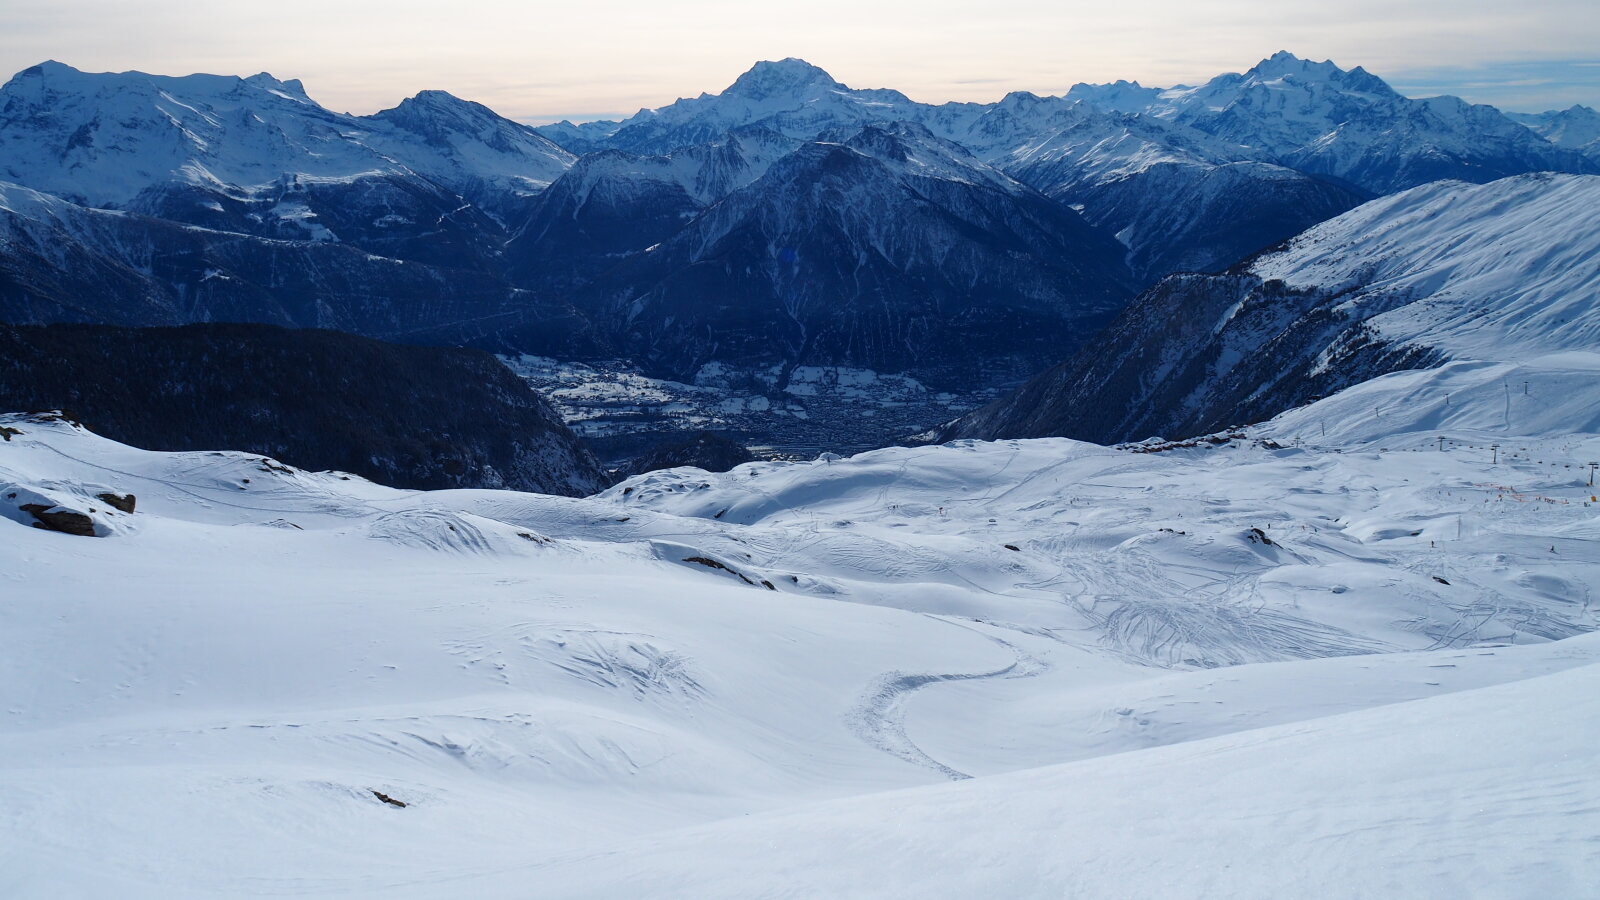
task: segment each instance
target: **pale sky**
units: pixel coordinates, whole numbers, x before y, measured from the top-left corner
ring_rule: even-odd
[[[881,0],[806,0],[792,3],[751,0],[532,0],[212,0],[0,0],[0,78],[49,58],[86,70],[272,75],[303,80],[310,95],[331,109],[368,114],[428,88],[445,90],[522,121],[611,118],[723,88],[756,60],[801,56],[853,87],[893,87],[920,101],[995,100],[1012,89],[1059,95],[1074,83],[1128,79],[1159,86],[1202,81],[1218,73],[1243,70],[1278,49],[1349,68],[1360,64],[1413,97],[1449,92],[1517,112],[1600,104],[1600,4],[1595,0],[1101,0],[1092,4],[1067,0]]]

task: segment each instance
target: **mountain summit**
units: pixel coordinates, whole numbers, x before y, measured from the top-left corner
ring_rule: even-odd
[[[1286,79],[1304,84],[1317,82],[1335,85],[1344,90],[1365,92],[1379,96],[1400,97],[1387,83],[1358,66],[1349,70],[1342,69],[1330,60],[1319,62],[1301,58],[1287,51],[1280,50],[1255,65],[1241,77],[1244,83],[1264,83]]]
[[[764,100],[775,97],[800,93],[809,88],[848,90],[846,86],[836,81],[826,71],[803,60],[791,57],[778,61],[759,61],[742,75],[724,92],[724,96],[736,96],[756,100]]]

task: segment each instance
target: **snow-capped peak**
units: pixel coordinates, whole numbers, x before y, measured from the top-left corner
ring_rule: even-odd
[[[846,86],[836,81],[824,70],[801,59],[791,57],[778,61],[759,61],[737,79],[724,94],[758,100],[762,100],[802,91],[808,88],[819,87],[840,90],[847,90]]]
[[[1081,82],[1073,85],[1065,95],[1067,99],[1085,102],[1103,109],[1123,113],[1137,113],[1146,111],[1162,94],[1162,89],[1146,87],[1135,81],[1119,80],[1112,83],[1095,85]]]
[[[1318,62],[1298,57],[1287,51],[1280,50],[1247,71],[1242,78],[1244,84],[1273,82],[1286,79],[1301,84],[1323,83],[1348,91],[1398,98],[1400,96],[1387,83],[1358,66],[1349,70],[1342,69],[1330,60]]]
[[[280,80],[268,73],[264,72],[242,79],[245,83],[255,87],[271,91],[312,102],[306,92],[302,82],[298,79]]]
[[[1552,110],[1536,114],[1508,114],[1511,119],[1529,128],[1559,147],[1578,150],[1595,159],[1600,159],[1600,112],[1583,105],[1576,104],[1564,110]]]
[[[547,139],[536,136],[531,128],[505,119],[482,104],[460,98],[442,90],[424,90],[393,107],[374,114],[371,119],[391,123],[419,133],[430,133],[440,128],[472,131],[485,130],[501,130],[526,136],[543,145]]]

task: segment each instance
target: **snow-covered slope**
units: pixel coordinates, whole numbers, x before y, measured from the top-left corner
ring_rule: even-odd
[[[9,896],[610,896],[641,884],[664,896],[757,896],[789,892],[886,896],[1058,895],[1205,884],[1232,895],[1313,885],[1342,870],[1354,894],[1462,883],[1491,896],[1585,893],[1595,739],[1581,696],[1595,687],[1593,584],[1600,580],[1595,511],[1577,474],[1552,463],[1600,453],[1593,435],[1529,438],[1516,458],[1407,444],[1338,453],[1236,444],[1142,455],[1059,440],[876,451],[853,459],[648,473],[587,501],[493,491],[403,492],[233,453],[151,454],[106,441],[57,420],[5,416],[0,451],[0,572],[9,586],[0,620],[0,889]],[[27,527],[35,501],[88,515],[105,537],[79,537]],[[136,495],[132,514],[106,506],[102,493]]]
[[[1600,206],[1600,176],[1535,174],[1478,185],[1442,181],[1374,201],[1313,228],[1224,276],[1173,276],[1140,296],[1092,348],[1035,379],[1015,394],[958,420],[942,432],[943,437],[1068,435],[1104,441],[1190,436],[1262,419],[1393,370],[1437,366],[1444,361],[1521,362],[1552,353],[1593,350],[1600,338],[1600,223],[1591,212]]]
[[[1476,186],[1443,182],[1377,200],[1299,235],[1282,250],[1253,261],[1248,270],[1262,279],[1281,281],[1292,289],[1318,289],[1338,297],[1336,310],[1364,320],[1377,339],[1395,345],[1426,346],[1451,356],[1487,360],[1513,360],[1544,352],[1600,347],[1600,215],[1600,176],[1529,175]]]
[[[1592,719],[1576,713],[1600,683],[1600,666],[1592,663],[1571,671],[1462,694],[1199,743],[966,783],[841,801],[723,822],[629,843],[599,859],[577,859],[537,872],[558,896],[606,898],[644,881],[661,887],[659,897],[733,898],[752,895],[972,897],[1132,896],[1351,897],[1446,894],[1490,897],[1584,895],[1600,888],[1588,835],[1600,825],[1600,792],[1588,771],[1597,762]],[[475,883],[479,890],[505,889],[513,879],[503,875]]]
[[[1448,362],[1438,368],[1395,372],[1357,384],[1324,399],[1281,414],[1251,430],[1284,441],[1309,441],[1326,445],[1357,445],[1390,440],[1400,435],[1419,435],[1428,440],[1441,433],[1470,437],[1478,448],[1521,435],[1555,436],[1575,432],[1600,433],[1600,352],[1571,351],[1502,362],[1469,360]],[[1506,453],[1517,454],[1515,445],[1507,443]]]

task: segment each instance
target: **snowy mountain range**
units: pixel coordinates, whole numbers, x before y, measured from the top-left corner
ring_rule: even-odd
[[[1593,161],[1514,122],[1491,107],[1469,105],[1455,98],[1407,99],[1361,68],[1348,71],[1281,52],[1241,74],[1224,74],[1197,88],[1147,89],[1134,84],[1076,85],[1062,98],[1013,93],[995,103],[919,104],[894,91],[850,89],[816,67],[797,59],[758,64],[721,95],[701,95],[618,122],[544,126],[540,132],[581,152],[607,147],[658,153],[702,142],[733,127],[760,126],[801,140],[843,123],[909,120],[968,148],[978,157],[1080,211],[1129,245],[1132,268],[1148,281],[1172,271],[1217,269],[1374,196],[1444,178],[1481,181],[1532,171],[1600,172]]]
[[[1373,193],[1386,193],[1445,178],[1479,182],[1530,171],[1595,172],[1594,168],[1576,154],[1539,137],[1490,106],[1469,104],[1451,96],[1407,99],[1360,67],[1346,71],[1329,62],[1312,62],[1281,51],[1241,74],[1223,74],[1200,86],[1132,93],[1113,85],[1105,92],[1123,109],[1196,130],[1231,145],[1244,147],[1253,156],[1313,174],[1336,177]],[[1071,94],[1095,104],[1099,89],[1080,85]]]
[[[611,122],[525,127],[472,102],[429,90],[371,117],[335,113],[313,102],[300,82],[278,78],[85,73],[51,61],[18,73],[0,93],[0,309],[9,322],[100,321],[139,326],[227,319],[337,328],[389,339],[452,343],[587,362],[619,360],[650,376],[689,382],[715,371],[757,385],[776,366],[779,393],[795,367],[847,367],[922,380],[971,407],[1075,350],[1137,291],[1174,272],[1217,272],[1378,195],[1444,177],[1476,182],[1532,171],[1600,172],[1588,153],[1593,114],[1581,108],[1518,121],[1451,98],[1405,99],[1371,74],[1281,54],[1197,87],[1077,86],[1058,98],[1015,92],[993,103],[920,104],[895,91],[853,89],[800,59],[758,63],[726,89]]]
[[[489,190],[535,194],[572,164],[573,157],[529,128],[499,117],[483,106],[437,91],[425,91],[395,107],[367,117],[330,112],[312,100],[298,80],[281,81],[263,73],[248,78],[202,75],[171,77],[139,73],[93,74],[48,61],[20,72],[0,91],[0,177],[89,206],[147,211],[153,194],[177,183],[216,197],[247,201],[282,190],[285,179],[296,176],[308,183],[339,183],[386,176],[417,178],[466,197]]]

